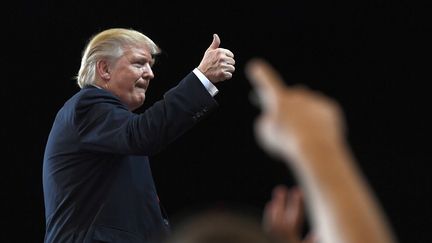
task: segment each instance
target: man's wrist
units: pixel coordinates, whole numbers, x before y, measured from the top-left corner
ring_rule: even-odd
[[[209,80],[208,79],[198,68],[195,68],[193,71],[193,72],[201,82],[210,94],[214,97],[219,91],[215,85]]]

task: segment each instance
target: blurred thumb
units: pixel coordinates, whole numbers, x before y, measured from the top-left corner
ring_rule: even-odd
[[[218,35],[217,34],[213,34],[213,40],[211,44],[207,50],[213,50],[218,48],[220,44],[220,39]]]

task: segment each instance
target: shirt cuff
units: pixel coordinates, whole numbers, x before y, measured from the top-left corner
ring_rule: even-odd
[[[198,78],[202,83],[208,92],[214,97],[219,91],[215,85],[209,81],[205,75],[200,71],[199,72],[198,68],[195,68],[193,71],[193,72]]]

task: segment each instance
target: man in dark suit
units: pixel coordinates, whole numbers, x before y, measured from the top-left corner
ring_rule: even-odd
[[[143,104],[147,88],[154,75],[152,71],[155,56],[161,52],[158,46],[145,35],[135,30],[117,28],[103,31],[91,38],[83,53],[81,65],[77,78],[81,90],[67,101],[57,114],[46,145],[43,166],[43,185],[45,205],[46,227],[45,242],[148,242],[167,232],[169,226],[161,211],[147,156],[155,154],[190,128],[218,105],[213,97],[218,91],[214,84],[231,78],[234,71],[235,60],[232,52],[220,47],[220,38],[215,33],[212,43],[206,51],[200,64],[177,85],[166,93],[163,98],[141,114],[132,112]]]

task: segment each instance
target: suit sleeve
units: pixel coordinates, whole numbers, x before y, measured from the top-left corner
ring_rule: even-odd
[[[85,150],[108,153],[121,154],[151,155],[159,151],[195,125],[199,121],[204,118],[206,114],[217,107],[217,103],[194,74],[190,73],[176,86],[164,94],[163,99],[155,103],[141,114],[136,114],[127,110],[127,108],[114,96],[104,90],[93,89],[83,96],[76,105],[76,114],[73,125],[77,128],[81,146]]]

